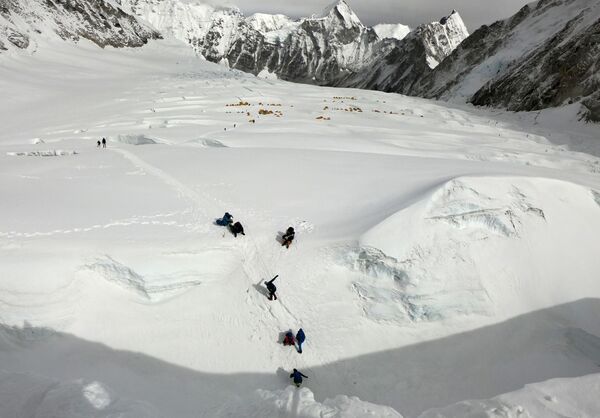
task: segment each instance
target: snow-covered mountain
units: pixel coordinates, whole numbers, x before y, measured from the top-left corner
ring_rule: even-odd
[[[600,13],[600,3],[596,0],[540,0],[524,7],[511,18],[480,28],[467,39],[429,75],[420,80],[410,94],[433,98],[466,100],[474,104],[506,108],[515,111],[528,111],[581,102],[583,115],[590,120],[600,121]]]
[[[543,0],[527,5],[511,18],[480,28],[470,37],[460,15],[456,11],[436,22],[421,25],[413,30],[401,24],[381,24],[371,28],[364,25],[345,0],[337,0],[318,15],[296,21],[286,16],[259,13],[246,17],[235,7],[219,7],[199,2],[190,3],[179,0],[4,0],[0,5],[0,52],[12,48],[37,48],[37,39],[56,37],[72,41],[85,38],[100,46],[139,47],[163,34],[186,42],[207,60],[256,75],[321,85],[379,90],[429,98],[464,101],[479,105],[505,108],[515,111],[530,111],[575,103],[580,116],[592,121],[600,121],[600,77],[597,69],[600,64],[600,3],[594,0]]]
[[[100,0],[71,0],[67,1],[51,0],[3,0],[0,4],[0,52],[12,48],[24,49],[41,37],[58,37],[62,39],[76,41],[82,38],[87,39],[102,47],[108,46],[119,47],[138,47],[144,45],[151,39],[159,38],[160,34],[146,25],[138,22],[136,18],[126,13],[108,2]]]
[[[201,3],[190,4],[175,0],[120,0],[123,7],[149,22],[158,29],[190,44],[209,61],[227,63],[230,67],[258,75],[272,74],[281,79],[327,85],[358,87],[365,77],[364,72],[372,79],[371,69],[384,66],[398,54],[403,55],[408,51],[412,51],[411,55],[402,59],[407,62],[422,61],[433,68],[469,35],[458,13],[431,24],[423,25],[412,32],[405,25],[378,25],[373,28],[365,27],[345,0],[335,1],[319,15],[295,21],[283,15],[256,14],[247,18],[237,9],[220,9]],[[423,47],[416,49],[411,45],[416,41]],[[407,41],[403,40],[410,33],[412,37]]]
[[[468,37],[468,31],[458,12],[453,11],[450,15],[443,18],[438,22],[420,25],[401,40],[386,39],[382,40],[378,58],[362,68],[357,72],[352,73],[341,79],[335,84],[339,86],[347,86],[407,94],[411,93],[413,85],[439,65],[462,41]]]

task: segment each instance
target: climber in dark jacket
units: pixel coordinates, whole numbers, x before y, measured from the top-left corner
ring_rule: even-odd
[[[234,236],[235,238],[239,234],[245,235],[243,226],[242,225],[240,222],[237,222],[232,225],[230,225],[230,229]]]
[[[293,227],[289,227],[286,232],[282,237],[282,246],[285,246],[287,249],[290,246],[295,236],[295,232]]]
[[[307,378],[309,377],[303,374],[299,371],[297,369],[293,369],[293,371],[290,375],[290,378],[294,378],[293,379],[294,384],[299,388],[302,383],[303,379],[301,378]]]
[[[302,328],[300,329],[299,329],[296,335],[296,339],[298,346],[297,351],[299,352],[297,353],[302,353],[302,344],[305,340],[305,334]]]
[[[226,212],[222,218],[218,219],[217,219],[216,223],[221,226],[228,226],[232,224],[233,222],[233,216],[227,212]]]
[[[274,282],[278,276],[277,274],[274,278],[267,282],[266,283],[267,290],[269,291],[269,300],[277,300],[276,291],[277,289],[273,282]]]

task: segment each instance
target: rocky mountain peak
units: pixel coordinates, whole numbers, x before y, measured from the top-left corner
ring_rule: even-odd
[[[440,62],[444,59],[464,40],[470,35],[459,13],[454,9],[451,14],[445,16],[438,21],[421,25],[415,29],[411,35],[420,39],[427,53],[427,64],[432,69],[438,66]]]
[[[323,10],[322,17],[329,19],[331,21],[338,21],[348,28],[355,26],[363,26],[361,21],[345,0],[336,0]]]

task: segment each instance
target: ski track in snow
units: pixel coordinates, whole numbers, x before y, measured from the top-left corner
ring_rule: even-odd
[[[147,163],[137,156],[126,150],[122,149],[113,149],[127,159],[136,167],[153,175],[175,190],[181,198],[189,200],[193,205],[193,212],[194,210],[193,221],[197,221],[201,218],[197,213],[199,212],[206,217],[210,217],[208,208],[214,208],[215,205],[209,204],[207,199],[202,198],[199,193],[193,190],[176,179],[172,176],[160,169]],[[214,213],[219,213],[223,210],[219,208],[211,212]]]
[[[198,227],[193,223],[187,223],[183,224],[175,221],[165,221],[153,220],[156,218],[169,218],[176,214],[158,214],[156,215],[143,215],[125,219],[117,220],[104,224],[100,224],[78,227],[70,229],[62,230],[27,232],[10,231],[4,232],[0,232],[0,237],[12,239],[17,238],[49,237],[55,235],[81,233],[89,232],[93,231],[118,227],[126,227],[139,225],[148,226],[161,226],[181,228],[190,230]]]

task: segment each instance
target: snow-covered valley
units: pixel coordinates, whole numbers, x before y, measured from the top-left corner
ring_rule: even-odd
[[[555,110],[518,115],[371,91],[325,88],[261,79],[199,60],[187,46],[165,39],[134,50],[100,49],[84,40],[77,46],[49,40],[34,53],[10,50],[0,58],[0,318],[0,416],[49,417],[268,417],[272,416],[537,417],[598,417],[600,405],[594,397],[600,381],[600,257],[600,148],[593,141],[598,125],[579,125]],[[302,355],[280,343],[281,333],[303,327],[308,337]],[[214,222],[228,210],[247,232],[236,238]],[[278,301],[268,301],[262,281],[278,274]],[[290,249],[282,247],[277,238],[290,225],[298,232]],[[293,367],[309,376],[300,390],[288,386]],[[104,137],[109,141],[106,150],[95,144]]]

